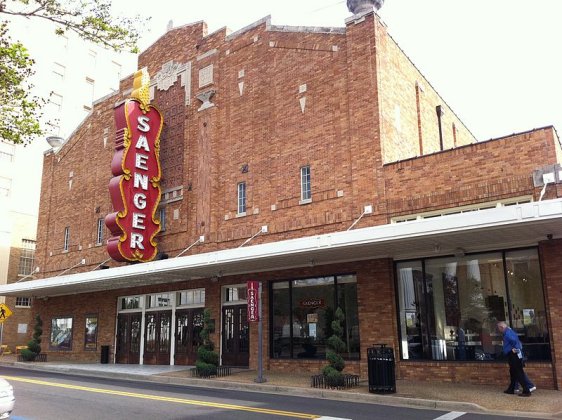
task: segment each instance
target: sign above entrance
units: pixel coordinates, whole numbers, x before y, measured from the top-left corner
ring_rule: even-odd
[[[106,216],[105,222],[112,234],[107,243],[108,254],[116,261],[144,262],[151,261],[158,252],[155,237],[160,232],[160,221],[155,217],[161,194],[160,184],[161,170],[159,157],[160,145],[160,135],[163,125],[163,119],[161,113],[149,103],[149,89],[150,81],[147,70],[143,68],[135,73],[131,98],[116,106],[114,112],[116,127],[116,138],[115,153],[111,166],[113,177],[110,181],[109,188],[114,212]]]
[[[12,311],[10,310],[8,306],[2,303],[1,305],[0,303],[0,323],[3,323],[6,319],[12,315]]]
[[[250,322],[255,322],[259,321],[259,281],[247,281],[247,298],[248,320]]]

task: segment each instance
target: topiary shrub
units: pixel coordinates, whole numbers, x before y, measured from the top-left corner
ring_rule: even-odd
[[[210,339],[210,335],[212,327],[209,309],[205,309],[203,313],[203,327],[200,333],[200,337],[203,343],[198,347],[197,352],[198,357],[195,364],[198,376],[205,377],[213,376],[217,374],[217,367],[219,363],[219,357],[218,353],[214,351],[214,344]]]
[[[345,367],[345,362],[341,355],[341,354],[345,349],[345,343],[342,339],[343,335],[343,329],[342,325],[345,320],[345,315],[341,308],[337,308],[334,318],[331,324],[331,328],[333,333],[326,341],[327,350],[326,357],[330,365],[324,367],[322,371],[326,381],[327,385],[334,388],[344,386],[344,375],[342,372]]]
[[[25,361],[34,361],[41,352],[41,345],[40,347],[42,332],[43,332],[42,325],[43,323],[38,313],[35,318],[35,322],[34,331],[32,338],[27,345],[27,349],[23,349],[21,352],[22,359]]]

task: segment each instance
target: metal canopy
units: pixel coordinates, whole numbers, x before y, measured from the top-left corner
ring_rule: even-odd
[[[240,274],[247,274],[292,268],[380,258],[390,258],[397,260],[455,254],[460,247],[465,252],[470,252],[536,245],[547,237],[562,238],[562,199],[557,199],[445,216],[408,222],[378,226],[275,242],[145,263],[11,284],[0,286],[0,295],[44,297],[66,295],[126,288]]]

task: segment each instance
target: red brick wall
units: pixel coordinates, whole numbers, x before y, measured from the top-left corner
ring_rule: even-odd
[[[562,385],[562,261],[560,257],[562,250],[562,240],[556,239],[554,240],[544,241],[539,244],[542,274],[544,279],[544,290],[546,301],[546,305],[547,321],[549,325],[550,339],[552,355],[552,360],[554,368],[552,373],[554,377],[555,385],[559,390]]]

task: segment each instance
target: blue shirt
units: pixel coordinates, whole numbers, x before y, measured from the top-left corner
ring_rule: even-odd
[[[513,347],[521,351],[522,345],[516,333],[512,329],[508,327],[504,332],[503,337],[503,353],[506,355],[512,352]]]

